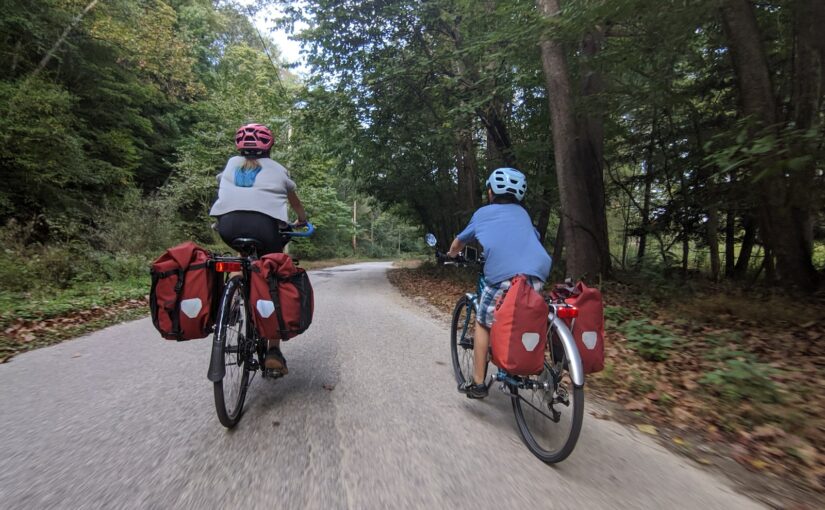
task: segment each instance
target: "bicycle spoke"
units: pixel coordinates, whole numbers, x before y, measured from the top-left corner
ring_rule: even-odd
[[[553,463],[562,461],[570,454],[576,443],[581,427],[584,397],[582,388],[571,387],[570,376],[565,369],[566,353],[559,353],[561,359],[554,360],[552,342],[555,340],[548,331],[549,349],[544,371],[538,376],[527,379],[521,387],[512,389],[513,405],[519,430],[526,445],[535,455],[545,462]]]

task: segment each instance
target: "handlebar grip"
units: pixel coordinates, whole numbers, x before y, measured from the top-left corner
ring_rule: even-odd
[[[290,237],[305,238],[309,237],[315,232],[315,228],[313,224],[308,221],[306,225],[307,230],[302,232],[301,231],[283,232],[282,234]]]

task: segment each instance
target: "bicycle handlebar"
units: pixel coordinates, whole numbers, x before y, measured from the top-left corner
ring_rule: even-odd
[[[307,221],[306,226],[307,231],[285,231],[280,234],[291,237],[302,238],[306,238],[311,236],[315,232],[315,228],[313,224]]]
[[[479,261],[470,261],[461,253],[455,258],[448,257],[446,253],[443,253],[437,250],[436,255],[436,259],[439,264],[444,265],[448,265],[465,266],[471,263],[479,263]]]

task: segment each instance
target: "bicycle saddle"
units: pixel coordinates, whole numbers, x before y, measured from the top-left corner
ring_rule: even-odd
[[[231,246],[238,251],[244,256],[248,256],[253,253],[257,253],[261,251],[263,247],[262,241],[252,238],[236,238],[231,241]]]

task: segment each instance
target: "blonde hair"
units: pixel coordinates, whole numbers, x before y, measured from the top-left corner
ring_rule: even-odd
[[[261,166],[258,162],[257,158],[246,157],[244,162],[242,166],[241,165],[241,170],[247,171],[248,170],[254,170],[261,167]]]

